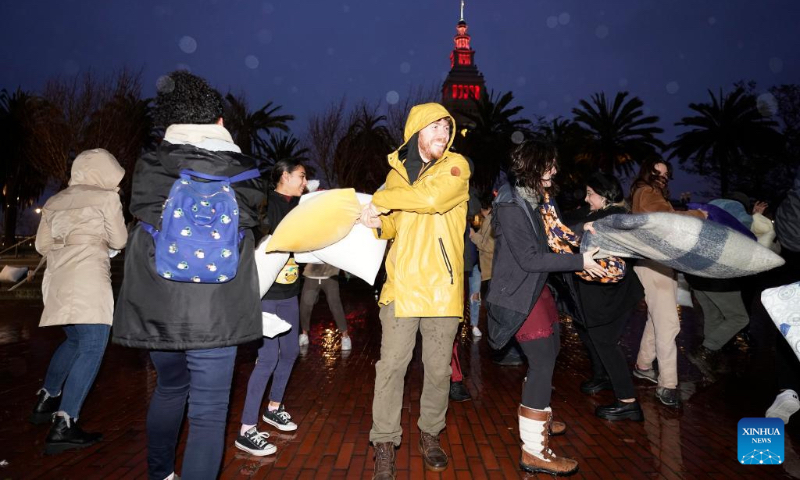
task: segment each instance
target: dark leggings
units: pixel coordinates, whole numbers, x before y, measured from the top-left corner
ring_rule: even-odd
[[[523,387],[522,404],[527,407],[539,410],[543,410],[550,405],[552,390],[552,381],[556,358],[560,348],[560,325],[556,322],[553,326],[553,333],[550,337],[520,342],[521,347],[528,361],[527,377]]]

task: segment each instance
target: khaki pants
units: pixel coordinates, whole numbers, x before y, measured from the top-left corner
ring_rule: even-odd
[[[677,351],[676,338],[680,330],[680,324],[677,309],[677,282],[674,277],[674,271],[670,268],[649,260],[642,260],[634,269],[644,288],[648,312],[647,319],[637,359],[637,365],[642,368],[652,368],[653,361],[657,358],[659,365],[658,385],[670,389],[677,388],[678,383],[677,364]]]
[[[417,330],[422,334],[422,359],[424,367],[424,379],[420,402],[420,415],[418,426],[421,431],[437,436],[444,428],[449,399],[452,348],[459,322],[458,317],[395,317],[395,307],[392,303],[380,309],[380,318],[382,326],[381,353],[380,359],[376,364],[376,375],[372,414],[373,424],[370,434],[370,441],[374,443],[392,442],[396,445],[400,444],[402,435],[401,418],[405,376],[416,342]]]

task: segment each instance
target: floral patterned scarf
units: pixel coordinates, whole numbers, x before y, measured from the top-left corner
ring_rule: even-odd
[[[563,224],[558,217],[554,204],[549,195],[545,193],[543,202],[538,206],[544,223],[548,239],[548,245],[553,252],[563,254],[574,254],[573,248],[578,249],[580,245],[579,239],[572,230]],[[606,272],[606,277],[596,278],[583,271],[575,273],[582,280],[604,283],[617,283],[624,277],[626,269],[625,261],[618,257],[610,257],[595,260]]]

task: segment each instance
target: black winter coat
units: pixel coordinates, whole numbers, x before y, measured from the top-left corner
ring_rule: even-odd
[[[183,350],[215,348],[245,343],[263,337],[257,272],[254,259],[254,239],[252,228],[259,226],[257,209],[265,199],[263,182],[260,178],[233,184],[240,214],[239,227],[245,229],[245,235],[240,244],[240,254],[237,275],[225,284],[196,284],[171,281],[160,277],[155,270],[153,237],[138,225],[130,232],[125,257],[124,278],[116,306],[112,334],[113,341],[119,345],[156,350]],[[174,145],[165,141],[153,152],[145,154],[137,162],[133,179],[130,212],[138,219],[159,227],[162,206],[181,169],[188,169],[212,175],[231,176],[256,167],[255,160],[239,153],[219,151],[212,152],[189,145]]]
[[[584,322],[587,327],[594,327],[608,324],[618,319],[629,312],[644,296],[644,290],[637,276],[633,270],[636,259],[625,258],[626,266],[625,276],[617,283],[604,283],[588,281],[575,277],[575,281],[581,304]],[[582,219],[581,225],[586,222],[595,221],[613,214],[624,214],[628,213],[624,208],[612,206],[595,212],[589,212],[587,216]]]
[[[525,200],[518,196],[514,188],[508,185],[502,187],[494,204],[493,217],[493,226],[495,234],[495,246],[493,262],[493,275],[487,296],[488,326],[490,345],[497,349],[502,348],[519,329],[532,309],[546,283],[550,272],[574,272],[583,270],[583,255],[569,255],[553,253],[547,243],[547,237],[541,215]]]

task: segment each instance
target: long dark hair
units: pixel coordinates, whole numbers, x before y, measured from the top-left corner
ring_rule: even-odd
[[[305,168],[303,162],[297,159],[290,158],[288,159],[283,159],[276,161],[270,173],[270,189],[276,189],[284,172],[291,174],[300,167]]]
[[[664,164],[667,169],[667,175],[668,179],[672,179],[672,167],[670,163],[660,158],[652,158],[643,162],[637,176],[634,180],[631,187],[631,196],[633,196],[634,192],[640,188],[647,186],[660,190],[665,198],[669,198],[669,192],[666,184],[661,178],[660,173],[654,168],[659,164]]]
[[[517,185],[528,189],[542,196],[547,192],[552,194],[557,191],[554,183],[549,187],[545,188],[542,184],[542,178],[545,173],[557,164],[557,150],[551,143],[530,139],[520,144],[511,155],[511,174]]]

